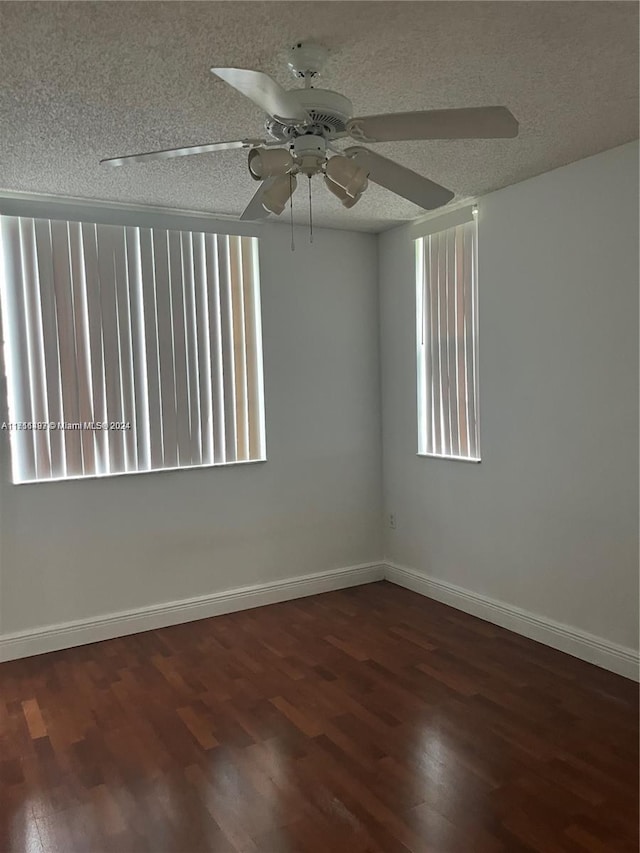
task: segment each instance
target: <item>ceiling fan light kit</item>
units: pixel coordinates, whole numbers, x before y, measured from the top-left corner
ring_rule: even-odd
[[[275,178],[271,184],[262,195],[261,199],[262,207],[268,212],[279,216],[284,210],[287,203],[291,197],[297,186],[297,180],[295,175],[289,174]]]
[[[265,124],[266,138],[214,143],[105,159],[101,163],[118,166],[133,162],[151,161],[238,148],[249,149],[248,168],[252,179],[262,182],[240,218],[244,220],[259,219],[269,213],[282,214],[297,184],[296,175],[323,175],[326,187],[349,209],[355,205],[371,181],[410,201],[425,210],[432,210],[448,203],[455,196],[452,191],[359,144],[343,150],[334,143],[347,138],[366,143],[412,140],[513,138],[519,134],[518,122],[505,106],[497,106],[425,111],[353,117],[353,105],[344,95],[312,86],[328,58],[327,48],[299,41],[288,50],[288,66],[295,79],[304,81],[304,88],[287,90],[263,72],[239,68],[211,68],[212,73],[248,98],[268,115]],[[337,155],[328,158],[327,150]]]
[[[354,196],[349,195],[342,187],[335,183],[325,174],[325,185],[341,202],[344,207],[348,209],[352,208],[360,199],[362,196],[362,192]]]
[[[332,182],[336,184],[344,190],[346,194],[354,198],[362,194],[368,185],[368,172],[353,160],[343,156],[338,155],[330,159],[326,165],[326,175]]]
[[[256,181],[260,181],[266,178],[284,175],[290,172],[294,166],[294,162],[290,153],[285,149],[275,149],[253,148],[248,155],[248,168],[251,175]]]

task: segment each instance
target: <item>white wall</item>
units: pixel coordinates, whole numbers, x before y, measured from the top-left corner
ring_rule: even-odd
[[[290,232],[285,226],[265,226],[260,247],[268,462],[234,467],[155,473],[62,483],[11,485],[7,466],[6,437],[1,437],[4,464],[0,495],[0,641],[1,635],[323,570],[378,560],[381,556],[380,511],[381,489],[376,238],[372,235],[316,229],[312,247],[303,228],[296,231],[296,253],[290,252]],[[227,231],[238,226],[208,221],[183,225]],[[102,219],[136,221],[136,214],[101,212]],[[31,215],[53,215],[58,208],[41,204]],[[168,225],[161,217],[146,217],[146,224]],[[7,213],[26,209],[2,203]],[[68,205],[69,219],[78,213]]]
[[[7,440],[0,435],[0,645],[4,635],[380,559],[384,550],[391,561],[629,647],[638,647],[638,299],[637,144],[630,144],[489,195],[479,202],[481,465],[416,458],[415,341],[413,252],[407,227],[391,231],[375,236],[319,229],[310,248],[304,229],[296,229],[296,253],[290,253],[288,228],[276,224],[260,231],[268,463],[50,484],[14,486],[9,482]],[[384,510],[396,514],[397,530],[380,529],[382,496],[378,327],[378,273],[383,400]],[[55,204],[0,200],[5,212],[52,216],[60,210]],[[183,227],[250,233],[252,226],[183,218]],[[139,221],[139,212],[97,208],[86,215],[99,221]],[[146,213],[145,224],[168,227],[166,217]],[[64,206],[70,219],[78,215],[77,204]]]
[[[393,562],[632,648],[638,645],[638,145],[631,143],[491,194],[480,201],[479,268],[481,465],[416,457],[415,291],[412,248],[407,227],[382,234],[379,243],[383,412],[384,508],[396,514],[397,530],[386,530],[385,553]]]

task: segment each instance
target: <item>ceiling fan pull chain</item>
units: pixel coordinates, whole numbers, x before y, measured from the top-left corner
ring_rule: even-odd
[[[295,250],[294,234],[293,211],[293,192],[292,175],[290,171],[289,175],[290,195],[290,215],[291,237],[291,251],[294,252]]]
[[[313,231],[312,208],[312,204],[311,181],[311,174],[308,177],[308,187],[309,209],[309,225],[310,243],[313,244]]]

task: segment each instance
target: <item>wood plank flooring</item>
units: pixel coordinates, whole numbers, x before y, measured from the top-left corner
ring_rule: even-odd
[[[5,853],[139,853],[239,853],[413,853],[636,852],[638,848],[638,689],[634,683],[400,588],[382,582],[0,665],[0,852]]]

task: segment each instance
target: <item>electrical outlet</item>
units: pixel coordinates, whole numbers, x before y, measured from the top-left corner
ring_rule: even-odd
[[[390,513],[389,516],[389,527],[392,529],[396,529],[396,517],[394,513]]]

